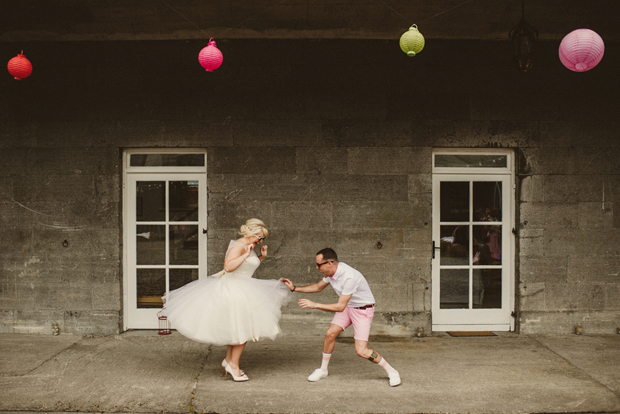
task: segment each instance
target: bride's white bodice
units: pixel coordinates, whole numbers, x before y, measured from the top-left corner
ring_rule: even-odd
[[[260,265],[260,260],[254,251],[252,251],[251,255],[247,258],[245,260],[237,269],[232,272],[226,273],[232,276],[232,274],[244,277],[252,277],[255,271]],[[243,243],[232,240],[231,241],[227,250],[227,254],[234,245],[238,244],[242,246],[247,249],[247,248]]]

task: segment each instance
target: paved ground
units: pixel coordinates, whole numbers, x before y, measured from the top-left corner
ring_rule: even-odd
[[[330,364],[329,376],[314,384],[305,379],[320,363],[322,338],[284,336],[275,340],[248,344],[242,359],[242,367],[252,379],[246,383],[235,383],[221,375],[219,367],[226,348],[195,343],[177,334],[162,337],[153,332],[131,332],[111,337],[50,336],[15,334],[0,334],[0,412],[44,412],[211,413],[591,413],[620,413],[620,335],[596,336],[531,336],[503,334],[493,337],[453,338],[445,335],[414,339],[376,338],[370,344],[401,372],[403,384],[391,389],[383,369],[356,356],[351,339],[340,339]]]

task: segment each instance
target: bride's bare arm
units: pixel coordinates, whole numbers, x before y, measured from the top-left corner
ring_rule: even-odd
[[[262,255],[258,256],[261,262],[266,258],[267,254],[268,246],[264,245],[260,248],[261,254]]]
[[[227,272],[232,272],[238,268],[252,252],[252,248],[248,248],[246,251],[241,245],[234,245],[228,253],[225,259],[224,266],[224,270]]]

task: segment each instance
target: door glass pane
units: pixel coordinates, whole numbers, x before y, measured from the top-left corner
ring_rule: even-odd
[[[507,168],[507,155],[478,155],[456,154],[437,154],[435,157],[435,167],[473,168]]]
[[[132,154],[130,157],[130,166],[134,167],[147,166],[205,166],[205,154]]]
[[[440,221],[444,222],[449,221],[469,221],[469,182],[440,182]]]
[[[137,269],[137,308],[161,308],[163,302],[161,298],[166,293],[166,284],[165,269]]]
[[[198,221],[198,181],[171,181],[169,184],[169,205],[170,211],[169,213],[170,221]]]
[[[170,225],[170,264],[175,265],[198,265],[198,225]]]
[[[165,226],[161,225],[136,225],[136,264],[141,265],[160,265],[165,264]]]
[[[474,221],[502,221],[502,182],[473,182],[473,195]]]
[[[469,226],[465,225],[455,226],[454,225],[448,226],[440,225],[441,239],[440,265],[469,265]]]
[[[497,309],[501,308],[502,302],[501,298],[502,288],[502,269],[473,269],[473,308],[483,308],[488,309],[492,308]]]
[[[198,279],[198,269],[170,269],[169,278],[169,287],[170,291],[174,290],[183,286],[193,281]]]
[[[501,265],[502,253],[502,247],[501,243],[502,237],[502,226],[477,225],[473,226],[474,240],[474,252],[473,265]]]
[[[165,221],[165,181],[141,181],[136,183],[136,221]]]
[[[444,309],[469,308],[469,269],[440,269],[440,308]]]

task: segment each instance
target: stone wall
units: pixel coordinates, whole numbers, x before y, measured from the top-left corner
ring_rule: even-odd
[[[246,217],[260,217],[270,226],[270,256],[259,270],[258,277],[289,277],[301,284],[317,281],[313,253],[326,246],[335,247],[342,259],[365,273],[377,298],[378,311],[373,328],[375,334],[409,335],[420,325],[430,332],[431,286],[431,154],[433,148],[513,147],[517,156],[517,328],[524,333],[570,333],[574,324],[582,324],[587,332],[612,333],[620,323],[620,179],[617,111],[620,107],[617,46],[611,43],[600,66],[587,73],[575,74],[560,66],[556,43],[538,43],[533,71],[522,76],[512,65],[509,42],[428,41],[424,52],[410,60],[393,41],[327,40],[218,40],[225,64],[213,73],[205,73],[196,61],[204,42],[188,41],[136,42],[45,42],[20,45],[0,44],[4,56],[11,56],[23,49],[35,68],[31,77],[18,83],[7,76],[0,81],[0,332],[51,332],[51,323],[58,322],[63,333],[111,334],[122,327],[122,273],[121,154],[125,148],[176,147],[206,148],[208,156],[209,272],[220,270],[226,243]],[[285,311],[283,326],[286,333],[321,333],[331,315],[290,306]],[[330,300],[336,296],[325,291],[316,300]]]

